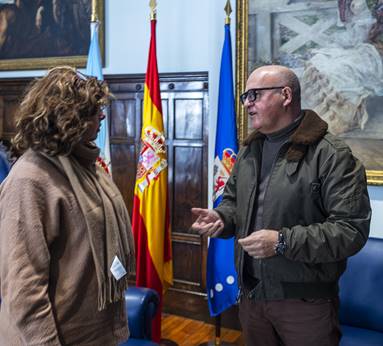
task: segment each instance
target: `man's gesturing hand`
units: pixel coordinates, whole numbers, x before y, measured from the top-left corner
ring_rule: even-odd
[[[247,253],[251,256],[255,258],[261,258],[270,257],[275,255],[275,246],[278,240],[278,231],[274,230],[266,229],[261,229],[263,230],[256,231],[252,233],[248,236],[244,238],[238,240],[238,242]]]
[[[192,208],[191,210],[194,215],[198,216],[197,220],[192,224],[191,229],[199,233],[200,235],[213,237],[217,236],[223,231],[224,225],[222,220],[219,215],[216,211],[210,209]]]

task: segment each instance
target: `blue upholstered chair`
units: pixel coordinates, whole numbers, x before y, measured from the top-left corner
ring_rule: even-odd
[[[156,346],[157,344],[151,341],[151,323],[159,304],[159,297],[157,292],[151,289],[139,287],[129,287],[125,293],[126,307],[128,318],[128,322],[130,333],[130,337],[128,341],[120,344],[120,346]]]
[[[340,315],[341,327],[343,335],[340,346],[383,346],[383,239],[373,238],[369,238],[364,248],[358,253],[349,259],[346,271],[342,276],[340,282]]]

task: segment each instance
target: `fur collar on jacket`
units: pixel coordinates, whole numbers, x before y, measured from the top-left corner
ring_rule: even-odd
[[[292,143],[286,154],[287,161],[300,161],[304,156],[306,152],[308,146],[317,143],[321,139],[322,139],[327,132],[328,124],[317,115],[314,111],[310,110],[304,110],[304,116],[300,124],[297,129],[290,138],[291,143]],[[248,135],[248,136],[243,142],[244,147],[248,145],[253,141],[265,137],[257,131],[254,131]]]

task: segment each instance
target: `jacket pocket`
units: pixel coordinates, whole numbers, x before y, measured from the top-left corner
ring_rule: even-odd
[[[312,196],[314,197],[318,197],[320,195],[321,191],[321,185],[320,181],[315,181],[311,183],[310,191]]]

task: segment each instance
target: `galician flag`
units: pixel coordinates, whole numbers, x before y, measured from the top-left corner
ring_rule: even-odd
[[[233,86],[230,23],[225,24],[225,38],[222,52],[221,63],[219,88],[218,111],[214,167],[214,185],[213,200],[215,208],[221,202],[223,191],[235,162],[238,149],[237,142],[237,138],[235,108]],[[208,251],[207,268],[207,290],[209,310],[212,316],[216,316],[232,305],[236,302],[238,292],[237,277],[234,261],[234,238],[228,239],[210,238]]]
[[[151,22],[151,35],[149,55],[144,92],[143,115],[141,137],[141,147],[139,156],[134,194],[132,225],[135,240],[136,254],[136,285],[154,289],[158,292],[161,298],[160,306],[154,319],[152,326],[153,341],[159,342],[161,334],[162,295],[173,282],[173,273],[169,213],[168,194],[168,171],[167,156],[163,122],[160,90],[156,56],[156,21],[154,18]]]
[[[103,80],[102,67],[102,63],[100,50],[99,43],[99,23],[99,21],[91,22],[91,39],[87,62],[86,71],[86,75],[96,77],[99,81]],[[100,154],[101,158],[105,163],[107,167],[107,171],[111,171],[111,158],[110,153],[109,130],[109,117],[106,109],[104,110],[105,118],[101,123],[100,130],[97,137],[96,141],[96,145],[100,148]]]

